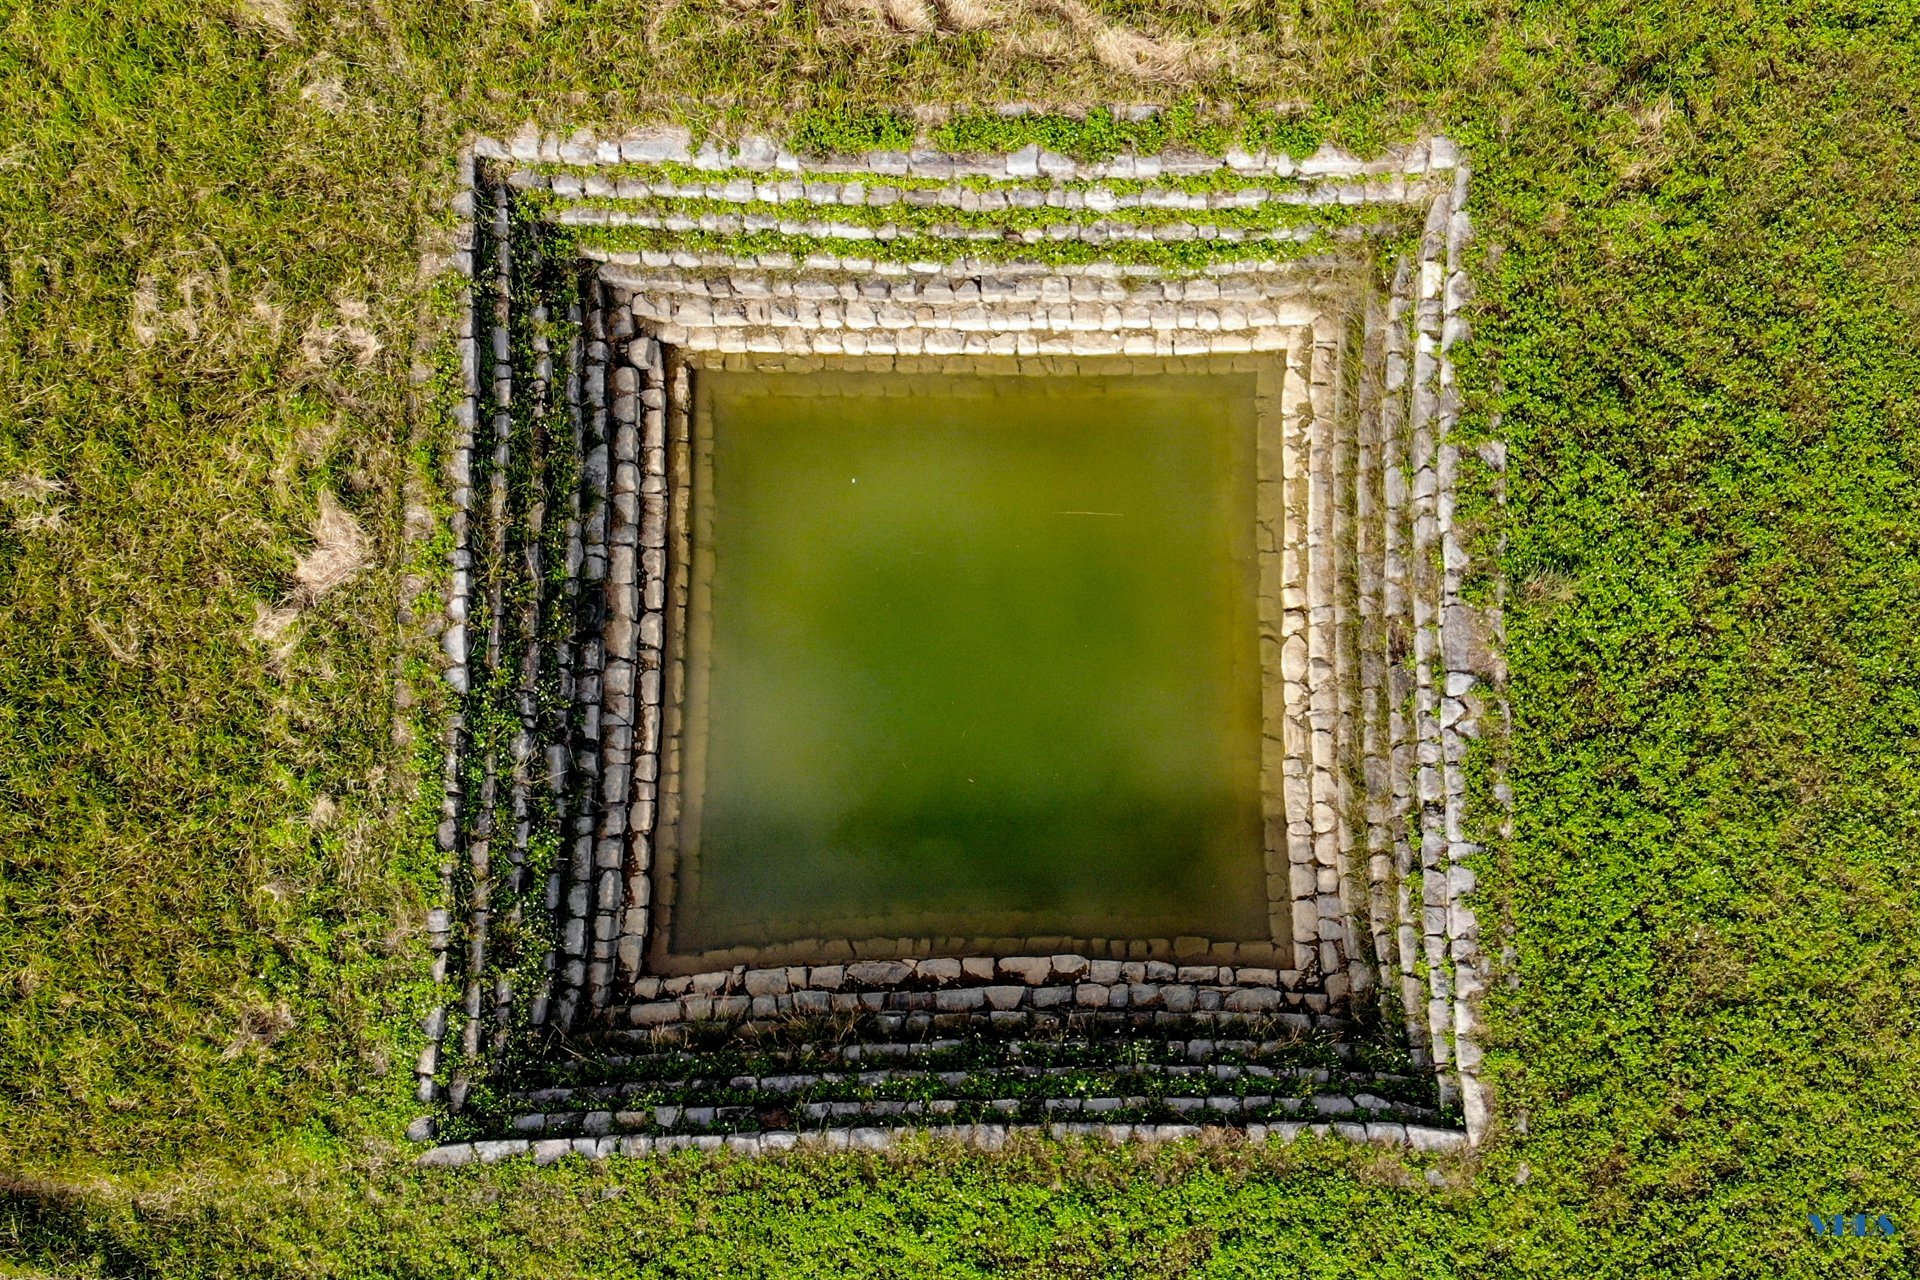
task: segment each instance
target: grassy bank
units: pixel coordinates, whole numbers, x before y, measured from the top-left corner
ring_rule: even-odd
[[[129,2],[0,9],[0,1134],[0,1265],[28,1275],[1517,1275],[1899,1275],[1920,1219],[1920,946],[1914,887],[1920,843],[1920,493],[1920,12],[1913,6],[1339,4],[1261,13],[1217,3],[1025,8],[971,31],[960,5],[939,25],[808,4],[425,5]],[[1489,1003],[1486,1039],[1504,1122],[1481,1159],[1442,1173],[1357,1151],[953,1154],[416,1173],[404,1145],[434,866],[412,787],[433,705],[395,705],[396,675],[428,652],[402,604],[433,585],[431,427],[409,414],[422,241],[450,193],[453,149],[467,132],[682,116],[702,126],[799,120],[809,137],[892,139],[915,104],[1012,100],[1315,103],[1283,117],[1291,141],[1326,135],[1363,149],[1439,127],[1472,155],[1481,261],[1469,412],[1508,439],[1515,830],[1483,875],[1482,921],[1505,920],[1512,955]],[[1812,1238],[1808,1212],[1890,1214],[1907,1233],[1890,1242]],[[1058,146],[1112,145],[1065,120],[1013,127],[959,120],[952,140],[1004,146],[1003,128],[1038,127]],[[1221,145],[1243,118],[1194,109],[1182,138]]]

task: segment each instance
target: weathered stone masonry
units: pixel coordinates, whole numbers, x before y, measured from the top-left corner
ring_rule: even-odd
[[[1467,748],[1498,710],[1498,615],[1463,598],[1469,557],[1454,515],[1457,398],[1448,351],[1465,337],[1468,168],[1441,138],[1365,163],[1325,148],[1313,156],[1129,157],[1089,166],[1037,150],[974,158],[917,152],[803,160],[760,138],[723,148],[660,129],[623,138],[480,140],[465,159],[459,268],[472,281],[459,335],[462,380],[449,478],[456,508],[445,673],[464,704],[450,722],[441,841],[449,906],[430,920],[435,976],[450,998],[428,1021],[419,1092],[457,1129],[472,1085],[561,1041],[613,1064],[637,1047],[672,1054],[726,1026],[743,1042],[774,1042],[797,1025],[837,1019],[849,1045],[903,1045],[954,1033],[1017,1045],[1025,1038],[1182,1036],[1205,1046],[1234,1031],[1339,1039],[1382,1011],[1402,1022],[1408,1056],[1477,1137],[1488,1120],[1471,1029],[1481,982],[1464,769]],[[1197,939],[821,939],[800,948],[809,964],[721,954],[697,974],[647,972],[658,899],[654,838],[672,816],[680,672],[663,639],[686,600],[686,451],[689,372],[700,367],[891,369],[974,361],[1041,376],[1200,358],[1246,362],[1276,427],[1259,460],[1262,505],[1281,513],[1261,535],[1270,898],[1290,955]],[[674,1126],[539,1140],[541,1151],[789,1143],[778,1131],[702,1135],[682,1102]],[[870,1098],[802,1105],[793,1123],[866,1134],[859,1120],[938,1126],[954,1116]],[[1094,1131],[1174,1137],[1182,1094],[1158,1094]],[[1403,1100],[1375,1109],[1347,1135],[1434,1145],[1404,1124],[1440,1113]],[[1299,1131],[1283,1104],[1199,1109],[1211,1122]],[[1215,259],[1125,260],[1113,246],[1198,243]],[[495,1158],[530,1137],[444,1147],[434,1159]],[[1002,231],[977,225],[998,210],[1045,210],[1054,221]],[[968,1133],[1004,1134],[982,1113]]]

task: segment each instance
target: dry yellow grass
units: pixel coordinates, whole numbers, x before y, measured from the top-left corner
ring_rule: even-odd
[[[1128,80],[1167,85],[1190,83],[1219,69],[1228,41],[1204,50],[1190,41],[1170,34],[1150,35],[1125,24],[1108,20],[1079,0],[832,0],[825,10],[831,35],[843,39],[901,37],[913,39],[997,31],[996,43],[1014,57],[1059,64],[1089,62]]]
[[[323,491],[319,500],[319,512],[313,528],[314,547],[298,560],[294,573],[296,598],[305,603],[316,602],[357,576],[363,567],[369,550],[368,540],[357,521],[342,507],[332,493]]]

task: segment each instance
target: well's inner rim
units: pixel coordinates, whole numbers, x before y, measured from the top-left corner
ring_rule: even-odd
[[[1279,647],[1263,641],[1276,633],[1305,530],[1288,521],[1283,486],[1288,437],[1282,391],[1287,354],[1170,358],[901,357],[887,362],[893,374],[874,374],[872,362],[756,358],[752,376],[804,380],[809,391],[848,390],[847,381],[880,378],[891,396],[973,394],[1031,379],[1070,393],[1103,384],[1140,394],[1168,378],[1225,391],[1242,422],[1222,471],[1238,494],[1217,546],[1207,549],[1215,571],[1237,554],[1249,564],[1235,593],[1231,646],[1245,718],[1239,762],[1214,773],[1245,774],[1243,822],[1236,838],[1242,902],[1195,907],[1181,921],[1151,910],[1008,910],[1004,902],[932,912],[824,912],[816,925],[793,915],[751,942],[682,942],[674,912],[698,901],[704,856],[698,831],[709,743],[713,460],[711,420],[713,390],[743,363],[712,352],[663,351],[666,369],[668,506],[666,648],[661,679],[663,740],[646,968],[652,974],[685,974],[793,963],[962,955],[997,956],[1074,953],[1098,958],[1238,964],[1287,969],[1295,965],[1284,799],[1286,690]],[[773,848],[752,851],[754,857],[781,857]]]

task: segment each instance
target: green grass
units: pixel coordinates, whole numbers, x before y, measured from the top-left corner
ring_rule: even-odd
[[[1123,81],[1074,51],[1017,53],[999,29],[907,39],[838,24],[812,4],[240,4],[51,1],[0,11],[0,1187],[0,1273],[74,1275],[1868,1276],[1912,1273],[1920,1135],[1916,849],[1920,849],[1920,516],[1920,55],[1913,4],[1332,3],[1298,8],[1105,2],[1105,16],[1235,53],[1204,79],[1172,89]],[[408,507],[435,505],[430,421],[408,417],[422,237],[439,221],[465,132],[682,116],[703,127],[799,119],[812,137],[895,144],[915,103],[1126,101],[1168,96],[1234,104],[1312,102],[1272,124],[1294,146],[1326,136],[1364,149],[1442,126],[1473,155],[1479,310],[1466,379],[1470,424],[1508,439],[1515,834],[1488,856],[1480,913],[1513,947],[1485,1020],[1501,1130],[1442,1190],[1397,1160],[1337,1148],[1128,1156],[1046,1148],[1001,1159],[957,1154],[417,1173],[403,1144],[435,867],[413,780],[436,771],[431,734],[396,743],[395,716],[432,726],[435,706],[395,707],[395,676],[430,653],[396,609],[440,559],[432,537],[408,540]],[[366,565],[271,642],[256,638],[256,609],[289,600],[324,490],[365,529]],[[960,117],[951,137],[1098,154],[1120,144],[1113,126]],[[1812,1239],[1806,1213],[1888,1212],[1907,1233],[1892,1242]],[[1172,141],[1226,146],[1249,117],[1191,108]],[[1064,33],[1059,21],[1024,17],[1007,30]]]

